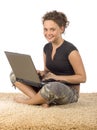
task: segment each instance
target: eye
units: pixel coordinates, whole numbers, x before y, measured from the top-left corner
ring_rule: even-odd
[[[54,31],[55,31],[55,28],[52,28],[49,30]]]
[[[45,33],[47,30],[45,27],[44,29]]]

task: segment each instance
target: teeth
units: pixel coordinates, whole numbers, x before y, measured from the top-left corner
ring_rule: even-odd
[[[51,39],[53,37],[48,37],[48,39]]]

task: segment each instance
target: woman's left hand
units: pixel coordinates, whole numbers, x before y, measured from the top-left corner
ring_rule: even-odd
[[[44,76],[43,80],[53,79],[56,80],[56,75],[50,72],[49,72]]]

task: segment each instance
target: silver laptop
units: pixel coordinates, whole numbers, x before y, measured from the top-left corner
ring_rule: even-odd
[[[36,68],[35,70],[35,66],[30,55],[17,53],[13,52],[11,52],[5,51],[6,56],[12,69],[12,70],[14,73],[16,77],[16,80],[24,83],[28,85],[34,86],[37,87],[41,87],[46,83],[48,82],[42,82],[38,74],[37,73]]]

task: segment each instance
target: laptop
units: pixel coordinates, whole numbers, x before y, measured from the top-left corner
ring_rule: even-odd
[[[4,51],[10,65],[12,69],[12,70],[14,73],[16,77],[16,80],[20,82],[22,82],[28,85],[30,85],[36,87],[41,87],[46,83],[48,82],[46,81],[44,81],[42,82],[38,74],[37,73],[35,66],[30,55],[17,53],[13,52]]]

